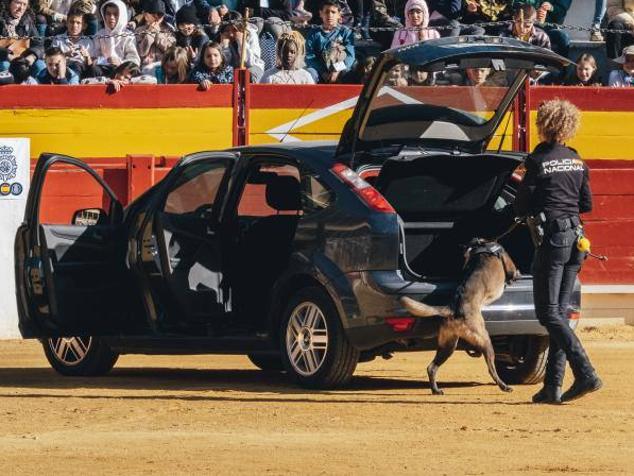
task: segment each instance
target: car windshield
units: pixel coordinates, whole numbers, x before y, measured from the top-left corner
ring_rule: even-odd
[[[439,69],[399,63],[387,70],[375,96],[369,105],[368,118],[360,138],[365,141],[441,141],[446,140],[462,142],[483,141],[493,134],[495,126],[493,118],[497,119],[496,112],[508,105],[508,97],[516,91],[519,81],[524,79],[524,70],[506,68],[504,64],[491,59],[490,63],[473,63],[471,68],[457,64],[443,65]]]

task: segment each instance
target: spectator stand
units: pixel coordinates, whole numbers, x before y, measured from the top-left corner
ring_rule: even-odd
[[[590,53],[595,59],[599,69],[602,73],[601,78],[604,83],[607,83],[608,73],[617,66],[607,58],[605,47],[605,42],[589,41],[589,31],[570,28],[566,30],[571,40],[569,56],[574,62],[582,53]],[[587,26],[592,24],[593,17],[595,6],[595,0],[573,0],[564,22],[564,26],[573,27],[582,25]]]

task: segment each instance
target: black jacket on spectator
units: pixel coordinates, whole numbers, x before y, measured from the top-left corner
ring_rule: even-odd
[[[430,14],[436,11],[441,14],[449,20],[457,20],[461,18],[462,10],[462,0],[430,0],[426,3],[428,4]]]
[[[589,87],[598,86],[602,86],[602,81],[598,70],[592,75],[588,81],[584,82],[579,79],[576,73],[576,68],[572,67],[568,68],[561,84],[565,86],[585,86]]]
[[[44,44],[36,27],[32,16],[28,10],[22,17],[16,27],[16,34],[20,37],[35,37],[30,40],[30,46],[26,53],[28,52],[34,54],[38,59],[42,59],[44,55]],[[4,11],[0,17],[0,36],[4,37],[9,36],[7,28],[7,19],[8,11]]]
[[[200,30],[195,31],[191,36],[184,36],[181,32],[177,30],[175,34],[176,41],[176,45],[180,47],[186,48],[190,46],[196,51],[200,51],[201,47],[209,41],[208,37],[205,33]]]
[[[260,0],[243,0],[241,8],[247,7],[252,8],[254,13],[253,16],[260,17],[265,19],[271,17],[278,17],[285,21],[289,20],[293,15],[290,0],[269,0],[269,7],[267,8],[260,7]]]

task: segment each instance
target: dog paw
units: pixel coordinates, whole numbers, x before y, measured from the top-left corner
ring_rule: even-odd
[[[444,391],[439,389],[437,390],[432,390],[432,394],[435,395],[444,395]]]
[[[505,392],[509,393],[513,392],[513,388],[509,386],[505,386],[500,388]]]

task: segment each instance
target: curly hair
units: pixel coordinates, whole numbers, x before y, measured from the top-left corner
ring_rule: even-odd
[[[276,66],[281,69],[282,63],[282,55],[285,48],[292,44],[296,49],[296,56],[293,68],[296,69],[302,69],[305,65],[305,41],[301,33],[292,30],[291,32],[282,34],[279,38],[276,45]]]
[[[544,140],[551,143],[564,143],[575,136],[580,125],[580,113],[577,107],[568,101],[559,99],[554,99],[543,103],[538,107],[536,124],[541,137]]]

